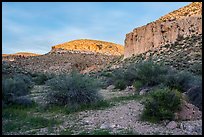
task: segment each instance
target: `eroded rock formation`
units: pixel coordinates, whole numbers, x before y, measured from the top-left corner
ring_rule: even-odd
[[[27,52],[17,52],[19,53],[11,54],[2,54],[2,61],[14,61],[14,60],[28,57],[35,56],[40,56],[40,54],[33,53]]]
[[[107,55],[123,55],[124,53],[124,47],[121,45],[109,42],[102,41],[96,40],[82,39],[78,39],[80,40],[75,40],[61,44],[57,45],[52,47],[52,51],[50,52],[54,52],[60,50],[78,51],[83,52],[90,52],[99,53]]]
[[[196,2],[197,3],[192,3],[184,7],[170,13],[153,22],[141,27],[134,29],[133,32],[126,34],[125,44],[124,57],[127,58],[132,56],[133,55],[137,55],[161,46],[163,45],[172,43],[181,38],[189,36],[202,34],[202,3]]]

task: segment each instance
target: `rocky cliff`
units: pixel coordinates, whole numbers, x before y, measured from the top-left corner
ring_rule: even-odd
[[[132,56],[133,55],[137,55],[161,46],[163,45],[172,43],[183,37],[189,37],[189,36],[202,34],[202,3],[200,2],[194,2],[184,7],[170,13],[153,22],[141,27],[134,29],[133,32],[126,34],[125,44],[124,57],[127,58]]]
[[[109,42],[102,41],[96,40],[82,39],[78,39],[80,40],[75,40],[61,44],[52,47],[51,53],[52,52],[54,52],[60,50],[78,51],[87,52],[95,52],[107,55],[123,55],[124,53],[124,47],[122,45],[116,44]]]

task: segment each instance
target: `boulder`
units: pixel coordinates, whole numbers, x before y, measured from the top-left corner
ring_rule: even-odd
[[[203,112],[199,111],[199,108],[195,106],[194,105],[187,102],[183,100],[182,102],[181,109],[180,111],[175,113],[175,119],[178,120],[198,120],[202,118],[202,113]]]
[[[177,127],[177,123],[174,121],[172,121],[170,122],[165,126],[169,129],[175,129]]]
[[[112,91],[115,87],[114,85],[109,85],[107,88],[108,91]]]

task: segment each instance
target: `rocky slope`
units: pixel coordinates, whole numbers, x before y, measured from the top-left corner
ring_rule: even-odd
[[[199,15],[198,16],[202,15],[202,3],[200,2],[194,2],[190,4],[179,9],[169,13],[169,14],[166,15],[161,17],[161,18],[158,19],[158,21],[171,21],[177,19],[193,16]]]
[[[31,57],[27,58],[23,58],[16,60],[12,62],[7,62],[8,65],[10,65],[10,68],[20,68],[28,72],[32,72],[55,73],[55,74],[64,73],[68,73],[73,70],[75,69],[81,72],[81,73],[85,73],[91,71],[95,71],[99,70],[116,58],[118,58],[118,56],[111,56],[105,55],[98,53],[94,53],[75,51],[59,50],[56,52],[51,52],[47,54],[44,55]]]
[[[160,63],[164,63],[164,64],[175,68],[179,70],[186,70],[194,73],[198,75],[202,75],[202,34],[198,35],[194,35],[190,37],[180,37],[176,42],[169,44],[163,45],[163,46],[152,49],[138,55],[135,55],[129,58],[127,58],[123,60],[119,60],[104,68],[104,70],[110,70],[117,68],[126,68],[131,64],[139,62],[143,60],[151,59],[156,62]]]
[[[124,47],[120,45],[109,42],[93,40],[84,39],[80,39],[57,45],[52,47],[52,49],[49,53],[39,56],[37,54],[27,53],[19,53],[8,55],[2,55],[3,59],[3,61],[7,61],[6,66],[3,62],[2,64],[6,67],[2,67],[10,71],[9,72],[9,73],[13,73],[17,70],[22,70],[26,72],[34,72],[53,73],[57,74],[62,73],[68,73],[72,70],[75,69],[83,73],[100,70],[102,68],[107,65],[112,61],[117,58],[121,55],[123,55],[124,49]],[[5,71],[6,74],[6,70]]]
[[[123,55],[124,53],[124,47],[122,45],[116,44],[109,42],[102,41],[96,40],[82,39],[78,39],[80,40],[75,40],[61,44],[57,45],[52,47],[52,51],[50,52],[53,52],[59,49],[69,50],[78,51],[83,51],[94,52],[101,53],[107,55]]]
[[[189,5],[179,9],[166,15],[162,17],[156,21],[148,24],[144,26],[134,29],[133,32],[126,34],[125,45],[124,57],[127,58],[132,56],[133,55],[137,55],[161,46],[166,44],[170,44],[175,42],[175,41],[181,37],[185,37],[189,36],[202,34],[202,3],[193,3]]]

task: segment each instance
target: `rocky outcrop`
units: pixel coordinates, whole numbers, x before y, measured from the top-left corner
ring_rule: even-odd
[[[174,19],[179,19],[183,17],[186,18],[184,17],[188,17],[198,15],[198,16],[202,15],[202,2],[194,2],[190,4],[181,8],[179,8],[179,9],[169,13],[169,14],[166,15],[161,17],[161,18],[158,19],[158,21],[163,21],[161,22],[176,20]]]
[[[78,39],[80,40],[75,40],[61,44],[52,47],[52,48],[51,52],[55,52],[59,50],[66,50],[73,51],[88,52],[99,53],[107,55],[123,55],[124,53],[124,47],[121,45],[109,42],[102,41],[96,40],[82,39]]]
[[[2,54],[2,61],[14,61],[14,60],[28,57],[35,56],[40,56],[40,54],[25,52],[17,52],[19,53],[11,54]]]
[[[133,55],[137,55],[161,46],[163,45],[172,43],[183,37],[202,34],[202,11],[202,3],[192,3],[192,4],[166,15],[162,17],[158,20],[141,27],[134,29],[133,32],[126,34],[125,44],[124,57],[127,58],[132,56]]]
[[[175,117],[176,115],[175,119],[180,120],[197,120],[202,119],[202,112],[198,109],[200,108],[198,108],[192,104],[189,103],[185,101],[182,102],[181,110],[179,112],[175,113]]]
[[[24,69],[27,72],[36,73],[34,72],[53,73],[57,74],[64,73],[68,73],[72,71],[73,70],[77,70],[81,73],[87,73],[96,71],[100,70],[110,63],[111,62],[118,58],[122,55],[124,54],[124,47],[121,45],[116,44],[108,42],[93,40],[82,39],[80,40],[76,40],[61,44],[54,46],[53,46],[51,51],[43,55],[39,56],[32,54],[19,53],[15,54],[2,55],[4,59],[3,60],[3,61],[8,63],[8,64],[5,68],[10,68],[12,73],[16,68]]]
[[[191,72],[197,75],[202,75],[202,34],[198,35],[194,35],[190,37],[181,38],[175,42],[173,43],[164,45],[157,48],[152,49],[138,55],[133,56],[129,58],[127,58],[121,61],[120,60],[116,62],[113,63],[112,66],[118,66],[114,68],[110,67],[104,68],[104,70],[106,69],[111,70],[117,68],[128,68],[128,66],[134,63],[137,63],[143,60],[146,60],[151,59],[156,62],[159,63],[163,63],[168,66],[175,68],[178,70],[186,70]]]

